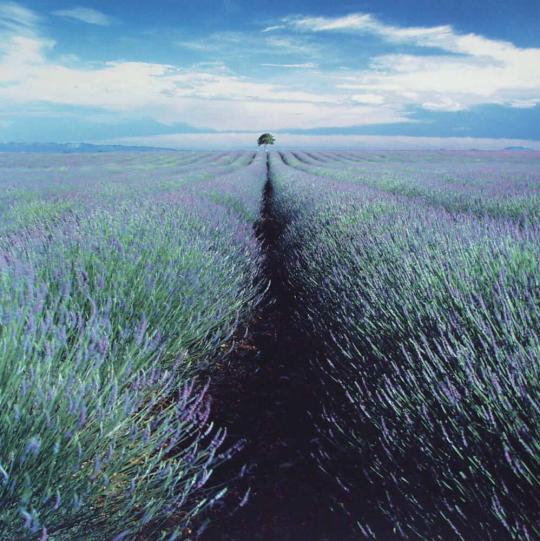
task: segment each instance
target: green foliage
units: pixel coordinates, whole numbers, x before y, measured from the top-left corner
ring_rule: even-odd
[[[528,220],[537,210],[538,201],[519,194],[511,211],[503,203],[505,190],[512,196],[517,187],[504,178],[490,196],[482,193],[473,205],[460,205],[458,215],[448,209],[447,202],[467,199],[459,194],[431,191],[429,177],[420,182],[424,165],[418,162],[415,176],[390,184],[378,182],[376,169],[385,164],[361,165],[365,175],[351,179],[347,170],[339,182],[334,180],[343,168],[342,160],[326,155],[324,166],[314,164],[319,155],[311,156],[313,165],[307,165],[308,157],[285,154],[283,163],[280,155],[270,156],[277,219],[287,224],[280,246],[289,286],[294,290],[294,309],[298,327],[318,345],[318,355],[312,359],[311,381],[322,404],[320,412],[312,414],[319,428],[321,444],[313,452],[320,467],[336,480],[336,506],[345,508],[357,523],[363,539],[462,539],[537,539],[540,535],[540,453],[540,403],[539,399],[540,355],[540,235],[537,224]],[[307,174],[316,167],[318,177]],[[405,159],[397,153],[388,159]]]
[[[263,133],[265,134],[260,135],[258,139],[258,145],[261,146],[273,145],[275,142],[275,138],[272,134],[268,133]]]
[[[102,193],[77,185],[77,197],[60,203],[23,198],[11,207],[18,220],[0,231],[0,540],[49,540],[53,541],[131,539],[185,538],[182,533],[226,488],[211,486],[211,471],[227,457],[223,447],[224,432],[209,422],[209,404],[201,371],[209,373],[223,346],[259,300],[258,256],[251,223],[227,207],[197,196],[188,183],[169,184],[163,192],[161,181],[152,195],[153,178],[137,182],[135,173],[119,182],[104,182]],[[238,161],[250,176],[247,183],[237,174],[236,192],[225,199],[231,207],[239,197],[247,209],[259,203],[260,188],[253,203],[253,175],[262,170],[244,167],[254,159],[252,154],[227,154],[206,168],[211,170]],[[35,194],[45,182],[54,187],[52,178],[26,190]],[[191,176],[199,182],[202,171]],[[244,198],[243,183],[250,191]]]

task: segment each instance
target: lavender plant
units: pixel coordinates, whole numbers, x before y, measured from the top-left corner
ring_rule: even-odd
[[[503,217],[520,222],[536,222],[540,217],[540,177],[538,171],[538,152],[524,157],[522,153],[494,152],[489,153],[469,152],[409,152],[369,153],[356,154],[352,153],[330,154],[323,157],[302,153],[290,153],[283,157],[287,164],[300,170],[326,178],[332,178],[347,182],[360,183],[386,193],[408,197],[444,209],[453,215],[468,212],[478,216]]]
[[[44,167],[51,158],[31,156],[4,167],[0,182],[13,186],[15,176],[30,177],[17,188],[19,196],[6,203],[18,222],[6,221],[0,235],[0,533],[2,539],[98,540],[187,538],[192,521],[226,490],[211,484],[212,469],[228,457],[231,442],[224,444],[225,433],[210,422],[206,382],[197,375],[215,359],[223,344],[259,301],[258,268],[259,255],[250,221],[190,189],[190,183],[224,172],[223,167],[243,168],[254,159],[252,154],[190,155],[187,165],[204,162],[188,179],[176,179],[178,162],[170,154],[145,158],[164,170],[155,178],[143,156],[95,157],[114,161],[93,166],[87,156],[72,156],[78,180],[48,178]],[[25,201],[36,201],[36,205],[60,205],[60,192],[66,204],[57,211],[37,211],[38,219],[27,220]],[[85,185],[80,179],[119,164],[128,169]]]
[[[313,383],[322,399],[322,410],[313,413],[322,439],[313,454],[320,467],[336,479],[336,505],[351,515],[364,539],[469,539],[535,539],[539,537],[540,421],[539,381],[540,359],[540,238],[537,223],[509,218],[507,213],[450,212],[427,198],[392,194],[368,183],[331,180],[338,176],[316,177],[287,164],[296,163],[289,153],[282,157],[275,154],[270,158],[277,216],[286,226],[282,241],[286,273],[294,295],[298,327],[318,340],[320,354],[313,362]],[[320,161],[328,161],[339,171],[332,155],[322,155]]]

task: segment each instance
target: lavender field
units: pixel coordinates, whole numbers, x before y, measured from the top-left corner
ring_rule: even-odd
[[[263,157],[252,153],[202,154],[165,153],[145,155],[120,154],[57,156],[35,155],[0,155],[1,213],[0,238],[0,384],[0,510],[1,539],[133,539],[136,533],[150,539],[175,538],[224,488],[208,485],[211,470],[226,457],[223,430],[211,424],[205,378],[194,379],[209,366],[237,326],[248,317],[261,296],[257,278],[260,253],[252,230],[266,173]]]
[[[311,377],[323,406],[314,419],[321,439],[313,454],[321,469],[336,480],[335,505],[351,515],[362,539],[539,539],[540,414],[540,231],[538,227],[540,183],[539,155],[534,153],[406,153],[283,154],[271,156],[271,172],[276,194],[275,211],[287,225],[281,241],[286,258],[286,276],[295,296],[295,319],[305,332],[318,337],[320,348],[312,360]]]
[[[0,154],[0,540],[164,540],[183,539],[277,541],[299,540],[298,523],[313,521],[310,540],[540,540],[540,152],[435,151],[321,152],[159,152],[79,154]],[[301,496],[282,487],[299,472]],[[323,532],[315,518],[340,525],[340,533]],[[250,419],[273,417],[272,431],[243,417],[249,409]],[[278,521],[287,506],[299,514]],[[272,335],[270,347],[256,335]]]

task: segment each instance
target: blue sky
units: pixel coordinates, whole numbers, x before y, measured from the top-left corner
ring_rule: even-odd
[[[327,142],[347,146],[368,142],[415,141],[414,145],[448,145],[499,146],[513,139],[535,147],[540,139],[540,2],[536,0],[479,0],[475,2],[458,0],[347,0],[339,2],[296,0],[253,1],[225,0],[83,1],[79,3],[48,1],[0,2],[0,141],[106,141],[187,146],[247,145],[257,132],[271,130],[289,145],[320,146]]]

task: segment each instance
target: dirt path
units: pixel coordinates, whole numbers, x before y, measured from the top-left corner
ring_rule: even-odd
[[[320,407],[308,380],[307,362],[316,347],[315,343],[295,330],[291,323],[291,292],[287,288],[280,262],[282,258],[277,245],[284,225],[274,220],[272,183],[269,173],[265,189],[261,220],[257,225],[257,233],[265,254],[264,271],[271,284],[266,300],[241,343],[238,354],[229,362],[230,373],[221,379],[213,390],[215,419],[220,426],[226,426],[232,441],[245,439],[244,449],[216,475],[226,480],[244,464],[248,465],[248,473],[234,485],[223,506],[212,513],[210,525],[200,538],[204,541],[346,541],[353,538],[342,517],[330,512],[332,484],[311,462],[310,453],[317,438],[308,412]],[[242,497],[250,489],[248,501]]]

